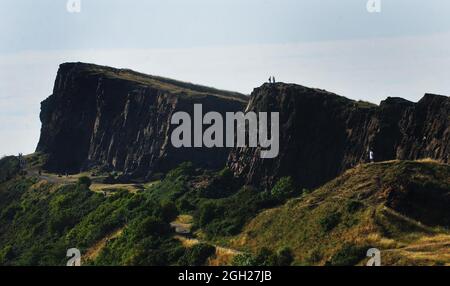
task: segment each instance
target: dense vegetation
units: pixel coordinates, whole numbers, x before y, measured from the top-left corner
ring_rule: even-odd
[[[19,160],[14,156],[9,156],[2,158],[0,161],[0,183],[4,182],[10,179],[20,171],[19,164]]]
[[[450,259],[445,249],[450,240],[449,224],[450,210],[450,199],[448,195],[450,191],[450,166],[435,162],[392,161],[358,166],[311,193],[305,192],[282,206],[262,212],[248,223],[234,245],[255,252],[262,248],[277,249],[287,246],[291,248],[297,264],[306,265],[316,264],[325,265],[352,265],[360,263],[366,259],[366,251],[373,246],[382,250],[384,263],[395,265],[438,265],[450,263]]]
[[[220,242],[229,245],[229,238],[234,238],[231,247],[248,251],[237,255],[229,263],[236,265],[276,265],[307,264],[352,265],[361,262],[368,247],[395,248],[421,239],[426,235],[446,241],[449,224],[448,196],[450,171],[448,166],[434,163],[399,162],[364,165],[350,171],[314,192],[297,189],[290,177],[282,177],[271,190],[262,191],[249,186],[242,186],[227,169],[216,172],[197,170],[189,163],[184,163],[167,174],[159,181],[146,184],[144,189],[136,192],[117,188],[105,193],[92,191],[92,179],[82,175],[74,183],[55,184],[24,174],[18,169],[13,156],[0,160],[1,173],[10,179],[0,183],[0,265],[64,265],[67,261],[66,250],[74,247],[81,250],[84,265],[204,265],[216,252],[215,247],[204,242]],[[194,218],[193,232],[203,239],[200,243],[187,247],[174,237],[175,233],[170,224],[179,214],[190,215]],[[406,258],[391,254],[392,263],[407,263]],[[431,263],[445,263],[440,257]]]
[[[88,190],[91,183],[89,178],[81,177],[76,184],[68,184],[59,187],[31,177],[19,177],[0,185],[0,265],[62,265],[67,261],[66,250],[73,247],[79,248],[83,254],[98,241],[119,229],[124,229],[122,236],[108,242],[95,260],[87,263],[99,265],[169,265],[187,262],[201,265],[211,253],[210,247],[206,252],[199,246],[200,250],[185,250],[180,243],[172,238],[173,234],[168,223],[178,215],[175,206],[170,203],[160,203],[152,199],[146,192],[135,194],[118,190],[108,197]]]

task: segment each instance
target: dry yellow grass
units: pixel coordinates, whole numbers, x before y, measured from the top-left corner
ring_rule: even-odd
[[[382,252],[382,257],[384,256],[388,259],[399,259],[407,262],[404,264],[413,265],[441,265],[450,266],[450,235],[442,234],[438,235],[423,237],[405,247],[394,249],[389,249]]]
[[[434,159],[427,157],[428,158],[424,158],[416,160],[417,162],[428,163],[442,163]]]
[[[103,238],[90,247],[82,257],[83,260],[94,260],[99,254],[109,240],[118,237],[122,234],[124,228],[119,228]]]
[[[186,237],[179,235],[175,235],[174,238],[180,241],[185,248],[189,248],[195,245],[200,243],[201,242],[197,239],[186,238]]]
[[[242,253],[236,250],[215,245],[214,245],[216,250],[214,256],[209,258],[206,265],[211,266],[223,266],[230,265],[232,261],[235,256]],[[175,235],[174,238],[178,240],[182,243],[183,247],[188,248],[192,247],[197,244],[201,243],[201,241],[197,239],[191,238],[187,238],[183,236],[179,235]]]
[[[140,190],[137,188],[135,184],[109,184],[97,183],[93,183],[90,187],[91,190],[95,192],[106,192],[107,190],[116,189],[120,189],[125,190],[131,193],[135,193]]]
[[[222,266],[231,265],[233,258],[237,255],[241,253],[237,251],[232,249],[227,248],[219,247],[216,246],[216,249],[215,256],[208,259],[207,265],[210,266]]]
[[[182,224],[191,224],[193,221],[193,217],[190,215],[179,215],[175,221],[176,222]]]

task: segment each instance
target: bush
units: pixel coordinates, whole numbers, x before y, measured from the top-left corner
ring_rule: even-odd
[[[270,249],[263,247],[258,252],[255,258],[255,262],[257,266],[275,266],[277,263],[277,258],[276,256]]]
[[[319,222],[322,228],[325,232],[327,232],[331,230],[337,226],[340,223],[341,219],[341,214],[339,213],[332,213],[322,218]]]
[[[234,266],[256,266],[256,262],[255,259],[252,255],[245,253],[243,254],[239,254],[234,257],[231,263],[233,267]]]
[[[13,258],[13,249],[11,245],[7,245],[0,250],[0,265],[4,265],[3,266],[8,263],[7,262]]]
[[[86,176],[83,176],[78,179],[78,185],[81,186],[86,186],[84,187],[89,188],[91,186],[91,182],[92,183],[90,178]]]
[[[282,202],[289,198],[293,197],[295,194],[295,186],[291,177],[282,177],[275,185],[272,189],[271,192],[271,196],[280,202]]]
[[[208,258],[215,254],[215,247],[211,245],[203,243],[199,243],[190,248],[187,249],[186,252],[182,258],[180,258],[180,265],[195,266],[200,266],[205,264]]]
[[[199,212],[199,223],[200,227],[204,227],[214,219],[216,214],[216,208],[215,204],[211,203],[208,203],[201,206]]]
[[[355,200],[351,200],[346,203],[346,208],[347,212],[352,213],[354,213],[363,207],[363,204],[360,202]]]
[[[162,221],[157,218],[153,217],[149,217],[142,220],[137,220],[134,225],[130,228],[133,241],[138,241],[151,236],[163,236],[171,231],[167,223]]]
[[[286,248],[281,249],[277,254],[277,266],[290,266],[294,260],[294,257],[291,249],[286,247]]]
[[[20,170],[20,168],[19,159],[14,156],[8,156],[1,159],[0,160],[0,183],[1,183],[10,179],[17,174]]]
[[[349,266],[357,264],[360,261],[364,258],[366,253],[365,252],[366,248],[365,247],[357,246],[353,244],[346,243],[333,255],[331,259],[330,264],[334,266]]]
[[[230,169],[225,168],[220,171],[214,175],[209,185],[202,189],[200,193],[201,197],[214,199],[223,198],[230,196],[234,192],[235,188],[234,180],[234,176]]]
[[[175,219],[178,215],[178,212],[176,207],[174,203],[172,202],[165,202],[167,203],[163,203],[161,207],[161,218],[166,222],[170,222]]]

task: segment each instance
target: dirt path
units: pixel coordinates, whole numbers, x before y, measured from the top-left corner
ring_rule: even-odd
[[[176,220],[170,223],[170,226],[175,229],[175,233],[174,238],[180,241],[184,247],[189,248],[197,244],[201,243],[205,243],[210,244],[214,246],[216,250],[215,256],[210,258],[207,264],[210,266],[219,266],[230,265],[233,259],[236,255],[243,254],[239,251],[231,248],[224,247],[205,241],[195,238],[191,232],[192,224],[192,216],[186,215],[179,215]]]
[[[75,181],[75,179],[70,178],[61,176],[60,178],[58,175],[53,174],[49,174],[43,173],[39,174],[38,170],[34,169],[30,169],[32,170],[27,170],[27,174],[28,176],[37,177],[42,180],[46,180],[47,182],[57,184],[61,184]]]
[[[92,177],[87,174],[83,173],[74,175],[59,175],[55,174],[43,173],[39,174],[39,171],[36,169],[31,169],[27,170],[27,176],[37,177],[41,180],[44,180],[50,183],[61,185],[64,184],[71,184],[76,183],[81,176],[87,176],[91,178],[92,182],[90,189],[91,191],[101,193],[107,195],[111,189],[120,189],[125,190],[129,192],[134,193],[144,189],[144,186],[141,184],[136,184],[132,183],[126,184],[106,184],[101,182],[102,177]]]

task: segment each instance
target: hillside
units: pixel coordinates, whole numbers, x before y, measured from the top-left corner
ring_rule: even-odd
[[[440,265],[450,263],[450,212],[450,166],[429,160],[419,161],[392,161],[360,165],[314,191],[298,189],[288,177],[280,179],[272,190],[265,191],[240,184],[228,169],[216,172],[193,168],[192,164],[184,163],[166,174],[162,180],[133,184],[104,183],[105,175],[89,172],[66,176],[37,172],[43,162],[42,154],[26,156],[26,168],[20,173],[15,165],[13,156],[0,160],[1,172],[9,175],[9,179],[0,183],[0,265],[61,265],[65,263],[65,250],[76,246],[83,254],[83,264],[94,265],[200,265],[208,262],[214,265],[323,265],[351,265],[364,263],[367,249],[373,247],[381,248],[383,265]],[[179,234],[174,226],[184,226]]]
[[[245,227],[242,233],[234,241],[234,246],[253,251],[265,247],[275,250],[285,247],[292,248],[297,264],[319,264],[345,265],[363,263],[367,249],[371,247],[379,248],[382,252],[382,264],[387,265],[450,265],[450,165],[428,161],[390,161],[371,164],[360,165],[347,171],[342,175],[312,192],[291,200],[282,206],[264,211],[251,220]]]

